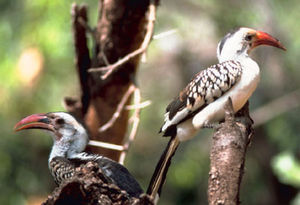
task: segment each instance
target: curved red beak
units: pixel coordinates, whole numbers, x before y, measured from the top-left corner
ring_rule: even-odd
[[[285,50],[287,49],[282,45],[280,41],[269,34],[261,31],[256,31],[255,40],[253,42],[252,48],[254,48],[260,45],[267,45],[279,48]]]
[[[54,131],[52,124],[51,126],[51,122],[49,119],[46,114],[35,114],[28,116],[23,119],[15,125],[14,130],[17,131],[23,130],[26,129],[44,129],[52,131]]]

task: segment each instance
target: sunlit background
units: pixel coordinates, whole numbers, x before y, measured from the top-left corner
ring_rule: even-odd
[[[155,165],[168,139],[161,137],[158,132],[163,120],[163,114],[166,106],[187,83],[195,73],[216,62],[216,47],[218,42],[228,31],[239,26],[251,27],[270,33],[279,39],[288,48],[287,52],[271,47],[260,47],[251,55],[261,67],[262,77],[260,85],[250,100],[250,108],[253,118],[259,123],[255,128],[255,135],[248,150],[245,173],[241,191],[241,200],[243,204],[265,205],[270,204],[300,204],[300,108],[300,64],[300,7],[299,0],[255,0],[247,1],[231,0],[227,1],[209,0],[161,0],[157,16],[155,34],[172,30],[171,34],[166,37],[153,40],[147,54],[147,62],[140,65],[137,76],[143,99],[152,101],[151,105],[142,111],[141,122],[136,141],[133,143],[125,164],[146,190]],[[50,137],[39,131],[13,132],[13,125],[23,117],[33,113],[63,110],[62,101],[63,96],[78,96],[78,81],[74,67],[74,54],[70,13],[71,1],[23,0],[0,0],[0,122],[1,126],[0,149],[0,204],[20,205],[42,203],[55,186],[48,170],[47,160],[52,142]],[[206,192],[209,167],[209,155],[212,131],[204,130],[193,140],[182,144],[174,158],[160,203],[164,205],[187,204],[207,204]],[[86,2],[89,7],[90,24],[95,27],[97,19],[97,0],[82,0],[77,3]]]

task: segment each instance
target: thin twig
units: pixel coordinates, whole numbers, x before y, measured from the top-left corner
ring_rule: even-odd
[[[156,8],[154,0],[151,0],[149,7],[149,14],[148,18],[147,31],[144,40],[141,45],[138,49],[128,54],[113,64],[98,68],[92,68],[87,71],[90,72],[100,72],[105,71],[107,72],[100,77],[103,79],[103,80],[107,78],[116,68],[125,63],[131,59],[142,53],[144,53],[148,47],[152,38],[152,37],[154,30],[154,25],[156,13]]]
[[[112,127],[116,120],[119,118],[122,111],[126,103],[130,96],[134,91],[135,90],[135,86],[132,84],[131,84],[118,105],[116,110],[109,121],[99,128],[99,132],[103,132]]]
[[[90,140],[88,144],[92,146],[94,146],[104,148],[113,150],[122,151],[124,150],[124,147],[122,145],[118,145],[109,143],[103,142],[92,140]]]
[[[120,164],[124,164],[125,158],[129,148],[131,144],[134,140],[136,135],[140,120],[140,117],[141,107],[137,106],[140,104],[141,98],[140,90],[139,88],[135,88],[134,95],[134,100],[135,110],[133,114],[131,119],[132,121],[132,127],[127,141],[123,146],[124,149],[120,155],[119,162]]]
[[[151,105],[151,101],[149,100],[147,100],[147,101],[139,103],[139,104],[128,105],[125,107],[127,110],[131,110],[144,108],[150,105]]]
[[[156,40],[164,38],[174,34],[178,32],[178,30],[176,29],[172,29],[155,35],[154,34],[153,39]]]
[[[110,64],[108,59],[103,50],[103,46],[101,46],[101,49],[100,54],[106,66],[109,66]],[[107,69],[108,71],[108,68]]]
[[[146,101],[142,103],[140,102],[141,100],[141,96],[140,89],[136,87],[133,85],[131,85],[124,96],[123,97],[122,101],[126,102],[132,92],[134,92],[134,104],[132,105],[126,106],[126,109],[134,109],[134,112],[132,116],[129,120],[132,124],[132,127],[129,135],[127,141],[123,144],[125,145],[119,145],[108,143],[92,140],[89,141],[89,145],[94,146],[120,151],[123,151],[120,155],[119,162],[120,164],[124,164],[125,158],[129,148],[131,144],[134,140],[136,135],[140,120],[140,115],[141,109],[147,106],[151,103],[150,101]],[[120,113],[123,109],[125,103],[120,103],[117,110],[114,114],[110,121],[100,128],[102,131],[103,127],[107,129],[112,126],[120,114]]]
[[[254,127],[257,127],[263,124],[279,115],[292,109],[300,106],[300,89],[298,89],[287,94],[274,100],[271,102],[258,108],[251,113],[251,116],[255,123],[254,122]]]

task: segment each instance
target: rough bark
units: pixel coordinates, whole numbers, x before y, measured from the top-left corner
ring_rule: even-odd
[[[110,205],[114,204],[123,205],[152,205],[153,201],[145,194],[141,194],[139,198],[131,197],[125,191],[120,189],[117,185],[111,183],[107,180],[107,176],[105,176],[99,168],[97,163],[93,162],[90,162],[76,169],[76,173],[74,177],[70,180],[64,182],[57,188],[53,192],[43,204],[44,205],[61,205],[69,204],[76,205]]]
[[[147,24],[147,11],[149,4],[149,0],[144,1],[136,0],[99,0],[99,17],[97,27],[92,33],[94,41],[93,55],[90,59],[86,38],[88,27],[83,24],[83,20],[87,26],[87,7],[74,5],[72,9],[74,40],[76,55],[76,65],[81,87],[81,99],[77,100],[73,98],[66,98],[65,102],[67,110],[78,116],[87,126],[90,133],[91,139],[122,145],[128,126],[128,110],[123,110],[118,118],[111,128],[101,133],[98,131],[99,127],[109,121],[112,116],[115,112],[119,103],[131,84],[135,82],[135,76],[138,64],[140,59],[140,55],[131,59],[116,69],[107,79],[103,80],[100,77],[102,73],[89,73],[86,71],[90,68],[102,67],[115,62],[119,59],[139,48],[144,38],[146,31],[145,25]],[[118,161],[120,153],[117,151],[92,147],[88,150],[96,153],[101,154]],[[131,98],[129,98],[127,104],[130,102]]]
[[[229,205],[233,205],[240,204],[239,197],[239,192],[243,174],[244,172],[244,167],[246,151],[250,141],[253,132],[252,127],[253,123],[249,115],[248,102],[234,117],[231,99],[229,100],[226,106],[225,122],[221,124],[218,130],[214,133],[210,157],[211,163],[210,168],[208,186],[208,201],[210,205],[220,205],[224,204]]]

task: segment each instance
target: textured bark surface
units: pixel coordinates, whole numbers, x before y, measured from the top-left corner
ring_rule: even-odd
[[[74,114],[84,121],[88,128],[91,138],[97,140],[122,145],[128,126],[128,111],[126,110],[121,112],[120,116],[110,129],[99,134],[99,127],[109,121],[116,110],[118,105],[131,83],[135,83],[135,76],[138,64],[139,64],[140,56],[133,58],[116,69],[107,79],[103,80],[100,77],[103,73],[89,73],[86,71],[90,68],[102,67],[115,62],[119,59],[139,48],[144,38],[146,31],[145,25],[147,24],[147,11],[149,4],[149,0],[144,1],[136,0],[99,0],[99,17],[96,30],[92,32],[94,43],[94,47],[91,52],[94,56],[90,57],[86,39],[87,27],[82,24],[82,20],[87,22],[87,7],[74,5],[72,9],[74,40],[76,55],[76,65],[81,87],[81,97],[79,101],[73,98],[65,98],[66,109]],[[118,161],[120,153],[116,151],[94,147],[90,147],[89,151],[103,155]],[[131,98],[129,98],[127,104],[130,102]]]
[[[110,205],[114,204],[135,205],[152,205],[153,203],[149,197],[149,196],[145,194],[141,194],[139,198],[131,197],[125,191],[120,189],[117,185],[109,183],[109,181],[99,168],[97,163],[90,162],[76,169],[76,173],[74,177],[70,180],[64,182],[49,195],[47,201],[42,204],[47,205],[63,205],[67,204],[80,205]]]
[[[208,188],[208,201],[210,205],[220,205],[224,204],[229,205],[233,205],[240,204],[239,198],[239,194],[241,182],[244,171],[244,167],[246,151],[250,141],[253,132],[252,127],[253,123],[249,115],[248,102],[234,117],[231,101],[228,101],[226,107],[225,122],[221,124],[220,128],[214,133],[210,157],[211,163],[209,175]]]

